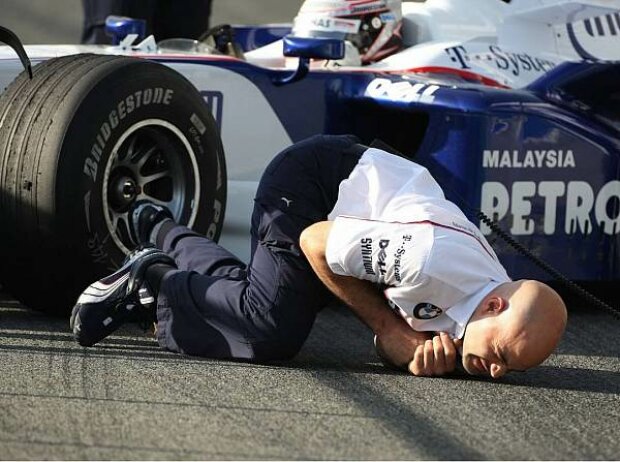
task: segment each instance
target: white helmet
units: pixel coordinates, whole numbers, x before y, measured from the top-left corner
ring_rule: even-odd
[[[305,0],[294,22],[293,35],[301,37],[314,37],[343,39],[351,43],[360,54],[362,65],[375,62],[399,50],[402,46],[401,28],[402,18],[401,0]]]

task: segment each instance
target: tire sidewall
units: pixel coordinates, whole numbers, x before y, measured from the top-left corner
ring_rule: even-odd
[[[179,74],[161,65],[139,60],[116,69],[101,79],[83,98],[65,132],[56,178],[56,218],[59,234],[66,236],[71,251],[82,260],[89,260],[97,274],[116,269],[125,256],[110,233],[110,228],[106,220],[105,202],[103,195],[107,167],[119,142],[138,126],[154,122],[160,127],[165,126],[182,135],[181,140],[193,153],[194,176],[196,183],[193,187],[193,207],[185,209],[180,217],[174,217],[182,224],[190,224],[195,231],[215,239],[219,237],[223,219],[226,195],[226,174],[221,141],[209,110],[194,87]],[[195,214],[193,223],[187,222]]]

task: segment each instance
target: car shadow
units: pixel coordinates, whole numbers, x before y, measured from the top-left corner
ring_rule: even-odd
[[[0,347],[0,351],[7,351],[71,355],[103,355],[109,357],[164,360],[171,361],[212,362],[217,360],[178,355],[160,349],[154,338],[150,338],[136,325],[125,326],[118,333],[92,348],[82,348],[75,344],[66,347],[62,344],[74,341],[67,320],[52,317],[17,306],[11,306],[0,310],[0,335],[5,341]],[[347,311],[337,310],[328,310],[318,318],[317,326],[301,352],[292,360],[257,364],[244,361],[217,361],[223,367],[244,367],[291,368],[308,370],[341,372],[351,374],[374,374],[384,376],[406,376],[406,372],[383,365],[372,347],[372,336],[367,329],[360,324],[352,321],[353,316]],[[620,394],[620,372],[583,367],[571,367],[552,365],[543,365],[523,373],[511,373],[496,382],[506,385],[561,390],[614,394]],[[572,320],[558,353],[584,356],[600,354],[599,338],[603,329],[609,331],[609,325],[604,316],[592,317],[591,313],[578,313]],[[491,379],[471,376],[460,370],[445,377],[446,380],[487,381]],[[605,357],[617,357],[620,344],[612,341],[610,353]],[[47,345],[36,342],[60,342]],[[20,341],[7,343],[8,338]],[[23,340],[35,342],[30,344],[23,344]]]

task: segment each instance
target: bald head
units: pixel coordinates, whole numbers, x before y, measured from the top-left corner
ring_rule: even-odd
[[[560,296],[549,286],[540,282],[532,280],[522,280],[513,282],[499,288],[499,295],[505,290],[508,298],[508,309],[504,310],[498,318],[503,324],[502,329],[503,341],[512,352],[516,365],[521,369],[526,369],[539,365],[550,355],[557,346],[565,329],[567,318],[565,305]]]
[[[475,374],[487,374],[496,378],[501,376],[510,370],[524,370],[539,365],[550,355],[557,346],[565,329],[567,318],[566,307],[560,296],[551,288],[545,284],[532,280],[521,280],[502,284],[486,295],[471,318],[465,334],[463,348],[463,364],[468,372]]]

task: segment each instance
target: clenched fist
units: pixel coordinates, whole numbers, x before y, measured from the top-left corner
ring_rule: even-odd
[[[441,376],[454,371],[458,355],[457,352],[462,346],[462,340],[453,340],[446,332],[440,332],[439,335],[435,335],[431,340],[426,340],[423,344],[416,346],[413,358],[410,362],[408,368],[413,375],[420,376]]]

